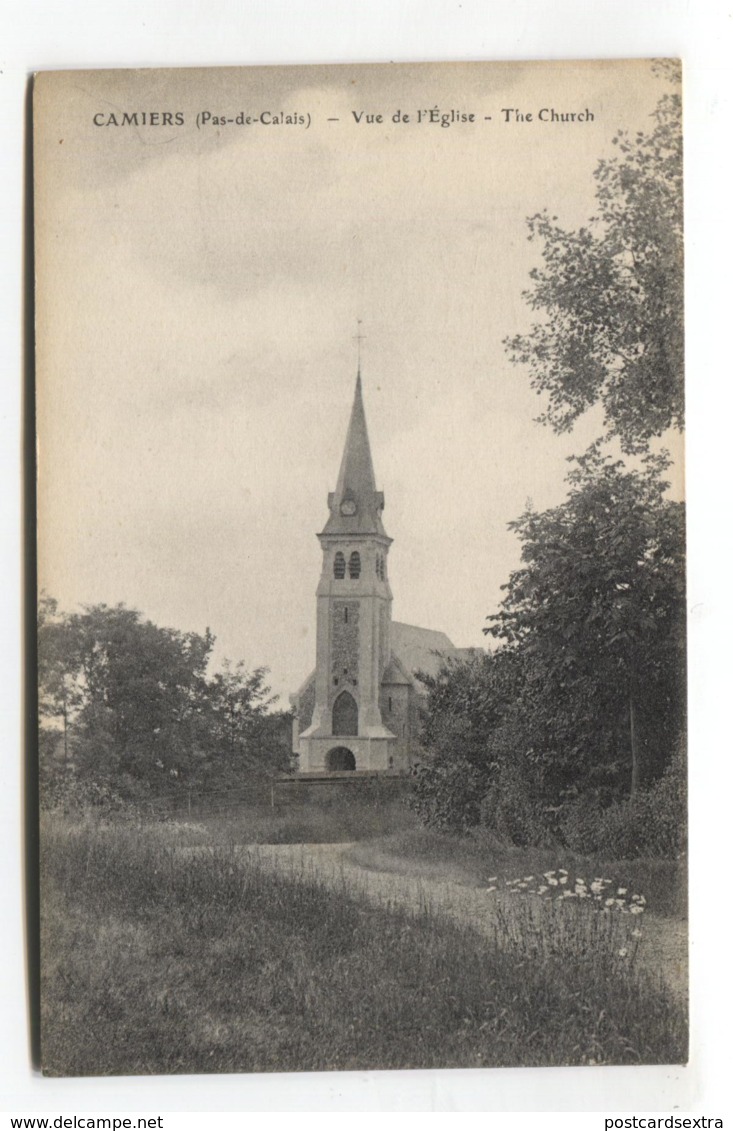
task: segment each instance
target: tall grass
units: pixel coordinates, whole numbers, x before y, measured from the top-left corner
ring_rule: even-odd
[[[171,822],[176,828],[178,836],[189,845],[324,843],[348,842],[391,835],[417,826],[417,818],[400,798],[349,797],[347,805],[341,797],[277,805],[271,808],[266,805],[240,805],[225,813],[194,813],[189,819],[182,814]],[[143,824],[155,828],[157,821],[143,820]]]
[[[651,912],[658,915],[684,918],[687,910],[687,877],[685,860],[650,858],[616,860],[575,852],[560,846],[517,847],[506,843],[483,829],[462,837],[441,834],[422,826],[394,832],[381,839],[357,845],[350,853],[351,858],[363,866],[387,871],[404,869],[407,861],[424,875],[439,878],[456,877],[477,885],[485,885],[491,876],[496,875],[499,883],[530,873],[537,875],[552,869],[566,868],[575,875],[588,876],[602,875],[611,877],[616,884],[645,895]]]
[[[202,854],[181,852],[166,830],[73,826],[48,818],[42,837],[43,912],[42,917],[42,1053],[45,1072],[64,1075],[612,1063],[678,1063],[686,1058],[686,1022],[678,1003],[633,970],[623,971],[600,949],[590,961],[550,949],[532,956],[507,940],[493,945],[469,927],[447,920],[423,907],[419,913],[377,907],[355,894],[325,886],[312,876],[279,874],[230,847]]]

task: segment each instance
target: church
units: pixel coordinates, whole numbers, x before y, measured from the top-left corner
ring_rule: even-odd
[[[444,658],[469,656],[474,649],[456,649],[444,633],[392,621],[388,560],[392,540],[383,526],[384,494],[377,490],[364,411],[361,375],[358,371],[354,399],[336,489],[328,495],[328,518],[319,538],[323,554],[321,574],[316,593],[316,667],[290,701],[293,708],[293,752],[297,757],[297,771],[302,776],[350,773],[405,775],[419,758],[420,707],[426,692],[416,673],[436,674]]]

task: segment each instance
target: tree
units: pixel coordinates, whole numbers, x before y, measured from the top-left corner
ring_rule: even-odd
[[[81,703],[76,677],[78,665],[77,644],[66,619],[59,614],[57,601],[43,593],[39,599],[37,624],[38,660],[38,699],[40,720],[61,720],[64,756],[66,762],[69,757],[69,725]]]
[[[482,802],[500,765],[504,721],[510,715],[519,690],[520,666],[514,653],[504,650],[497,653],[479,653],[469,659],[445,661],[436,676],[419,675],[427,691],[421,740],[426,756],[416,770],[413,791],[413,807],[427,823],[444,830],[460,831],[477,824],[480,820]]]
[[[165,795],[185,787],[229,789],[254,776],[269,777],[288,767],[290,715],[271,711],[274,700],[266,683],[267,671],[263,666],[249,673],[241,664],[233,666],[225,661],[222,671],[209,675],[208,666],[215,637],[207,630],[203,635],[161,628],[126,606],[86,605],[80,613],[61,614],[54,599],[43,597],[39,609],[39,704],[42,718],[52,724],[43,729],[44,779],[63,791],[64,783],[58,781],[58,720],[62,722],[66,768],[78,784],[115,792],[125,799]]]
[[[665,499],[667,456],[647,456],[636,471],[601,454],[599,442],[578,458],[568,478],[572,488],[564,504],[540,514],[529,509],[511,526],[521,538],[523,567],[511,574],[501,607],[486,631],[526,658],[522,708],[532,720],[533,742],[542,741],[559,783],[582,785],[605,774],[608,784],[634,792],[642,783],[658,776],[678,745],[684,721],[684,506]]]
[[[204,736],[206,669],[214,638],[208,631],[202,636],[159,627],[125,606],[86,606],[82,612],[60,617],[55,602],[46,599],[41,605],[39,624],[39,697],[42,715],[63,718],[66,751],[71,733],[75,764],[84,772],[100,779],[126,777],[143,781],[149,779],[156,766],[167,765],[175,777],[190,763]]]
[[[248,671],[242,662],[234,666],[225,660],[221,671],[216,673],[208,683],[207,696],[211,712],[209,743],[211,751],[215,752],[217,781],[240,782],[245,775],[252,774],[271,777],[289,767],[290,713],[270,711],[277,697],[272,696],[266,683],[267,669],[263,667]]]
[[[482,823],[513,843],[522,844],[567,834],[566,821],[573,811],[599,816],[610,804],[646,794],[680,752],[684,725],[684,507],[666,498],[664,475],[668,457],[648,455],[634,470],[602,454],[600,442],[572,463],[569,494],[563,504],[539,514],[530,507],[511,525],[522,541],[522,566],[510,575],[500,609],[485,628],[500,644],[493,653],[445,665],[436,678],[424,680],[428,690],[423,733],[427,756],[415,775],[415,806],[425,821],[444,829],[461,830]]]
[[[643,452],[650,439],[671,427],[682,428],[684,413],[683,366],[683,249],[681,100],[677,91],[663,95],[654,113],[654,126],[649,132],[619,133],[614,140],[619,156],[599,161],[595,174],[598,212],[579,230],[567,230],[545,210],[528,219],[529,239],[542,245],[543,266],[530,271],[532,286],[522,294],[531,309],[544,315],[526,334],[519,334],[504,341],[512,362],[529,368],[533,388],[549,397],[548,407],[540,419],[561,433],[570,430],[578,417],[595,403],[602,402],[608,435],[618,437],[626,454]],[[677,83],[679,74],[675,64],[660,64],[656,67]]]

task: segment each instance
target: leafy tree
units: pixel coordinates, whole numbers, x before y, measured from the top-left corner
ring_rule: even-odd
[[[74,797],[140,798],[174,792],[182,787],[227,789],[239,786],[252,775],[271,776],[289,765],[289,714],[270,711],[274,701],[266,684],[266,668],[247,672],[242,665],[226,665],[211,677],[207,671],[214,638],[208,630],[202,635],[158,627],[126,606],[85,606],[81,612],[63,616],[54,600],[44,597],[39,606],[39,700],[42,719],[49,723],[40,734],[44,781],[58,797],[69,792],[58,758],[58,724],[61,720],[67,777],[72,774]]]
[[[544,315],[526,334],[519,334],[505,341],[512,362],[529,367],[533,387],[550,398],[546,412],[539,418],[559,432],[569,431],[578,417],[595,403],[602,402],[609,435],[618,437],[626,454],[643,451],[651,437],[683,424],[683,252],[681,100],[677,90],[660,98],[649,132],[619,133],[614,140],[619,155],[599,162],[595,172],[598,211],[583,228],[567,230],[546,209],[528,220],[530,239],[542,245],[543,266],[530,271],[532,286],[522,294],[531,309]],[[674,63],[657,65],[676,83],[679,71]]]
[[[517,694],[518,667],[514,655],[505,651],[497,653],[479,654],[465,661],[450,660],[445,662],[436,676],[419,675],[428,693],[423,720],[422,743],[427,755],[416,770],[412,797],[414,808],[427,823],[444,830],[459,831],[477,824],[480,819],[482,801],[499,766],[502,725]]]
[[[141,617],[135,609],[91,605],[65,619],[65,639],[71,643],[66,656],[68,672],[76,687],[76,710],[74,725],[78,758],[94,765],[97,773],[107,776],[125,774],[135,779],[146,779],[157,762],[168,766],[177,775],[189,768],[197,747],[203,739],[204,729],[206,665],[215,639],[208,631],[202,636],[159,627]]]
[[[57,601],[43,593],[39,599],[37,629],[38,651],[38,682],[39,712],[41,720],[60,720],[62,727],[64,758],[69,759],[69,729],[70,723],[81,703],[80,693],[76,678],[76,671],[78,667],[77,644],[66,619],[59,614]]]
[[[222,670],[214,675],[207,685],[207,698],[211,711],[209,746],[216,754],[217,780],[222,780],[222,774],[228,780],[241,783],[243,774],[251,773],[270,776],[289,767],[289,724],[292,716],[286,712],[270,713],[276,697],[272,696],[266,683],[267,669],[262,667],[249,672],[241,662],[233,666],[225,661]]]
[[[511,574],[502,606],[486,630],[525,658],[521,708],[532,721],[531,748],[538,763],[545,759],[554,777],[555,794],[570,786],[603,782],[617,790],[627,783],[632,793],[645,781],[658,776],[677,747],[684,721],[684,508],[665,499],[665,456],[647,456],[636,471],[601,454],[598,443],[576,460],[569,478],[571,489],[566,502],[539,515],[530,509],[511,525],[522,541],[522,567]]]
[[[436,678],[424,680],[428,690],[423,737],[428,755],[415,776],[415,806],[425,821],[444,829],[461,830],[483,823],[515,844],[529,843],[553,835],[563,837],[569,813],[596,811],[640,793],[656,781],[679,750],[684,721],[684,513],[682,505],[665,499],[665,456],[647,456],[635,470],[602,455],[599,443],[574,461],[567,501],[541,514],[530,507],[512,526],[522,540],[522,566],[511,574],[503,603],[486,630],[500,643],[497,651],[464,662],[445,665]]]
[[[600,161],[595,172],[597,211],[584,228],[568,230],[546,211],[529,218],[530,239],[541,244],[542,265],[534,270],[524,299],[539,318],[528,331],[505,341],[512,362],[528,367],[533,387],[549,399],[542,421],[560,432],[569,431],[581,414],[599,402],[604,407],[606,435],[574,462],[565,503],[539,515],[529,508],[511,527],[522,540],[522,567],[510,575],[503,604],[486,629],[501,645],[483,665],[446,668],[430,687],[425,735],[429,758],[417,777],[417,803],[425,818],[449,828],[485,821],[518,844],[539,837],[542,829],[560,828],[576,798],[575,815],[635,796],[633,813],[616,805],[630,829],[644,806],[637,798],[658,796],[652,784],[679,751],[684,722],[684,509],[665,497],[668,457],[648,455],[650,439],[683,422],[682,153],[678,90],[661,96],[648,131],[616,136],[617,156]],[[602,444],[616,436],[625,455],[645,456],[636,468],[602,455]],[[657,67],[677,84],[678,67],[662,63]]]

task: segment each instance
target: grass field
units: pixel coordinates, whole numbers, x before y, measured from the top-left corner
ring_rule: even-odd
[[[352,841],[371,841],[417,829],[419,821],[402,799],[376,794],[372,796],[349,796],[345,805],[343,796],[332,797],[325,801],[280,805],[272,809],[265,805],[241,804],[229,811],[219,812],[195,811],[191,817],[174,820],[177,842],[193,846],[199,845],[325,843]],[[156,827],[156,821],[144,821],[145,827]]]
[[[574,908],[572,916],[549,904],[517,934],[515,913],[498,925],[493,940],[428,908],[376,907],[353,889],[327,886],[311,875],[277,873],[214,837],[207,853],[191,852],[190,839],[206,839],[201,826],[151,825],[135,828],[70,822],[46,815],[42,838],[42,1052],[44,1072],[60,1075],[585,1064],[680,1063],[686,1059],[686,1019],[682,1005],[632,963],[620,919]],[[420,836],[414,833],[391,834],[407,838],[401,849],[414,852]],[[388,838],[380,851],[395,853],[400,846]],[[356,850],[376,852],[375,841],[363,841]],[[433,840],[433,866],[439,853]]]
[[[561,847],[539,847],[519,848],[502,843],[485,831],[466,837],[443,836],[423,827],[411,827],[373,840],[364,840],[353,847],[349,855],[364,867],[388,871],[404,868],[406,860],[417,873],[430,877],[462,880],[483,885],[495,874],[499,883],[529,874],[535,875],[562,868],[577,876],[610,876],[616,885],[645,894],[649,912],[683,919],[687,913],[687,877],[684,862],[655,858],[611,861],[583,856]]]

